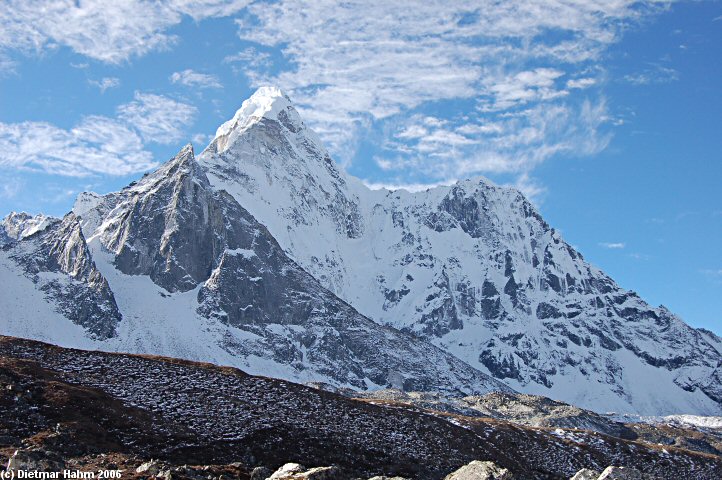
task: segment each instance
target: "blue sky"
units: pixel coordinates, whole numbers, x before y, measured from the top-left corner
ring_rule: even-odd
[[[655,305],[664,304],[693,325],[722,332],[722,9],[722,2],[544,1],[537,0],[458,2],[425,0],[396,7],[379,0],[337,2],[178,0],[164,2],[120,1],[9,0],[0,5],[0,215],[16,209],[62,216],[81,190],[115,191],[171,156],[189,141],[200,151],[218,128],[259,85],[272,84],[284,89],[342,166],[372,186],[403,186],[412,189],[478,175],[518,187],[538,205],[546,219],[592,262]]]

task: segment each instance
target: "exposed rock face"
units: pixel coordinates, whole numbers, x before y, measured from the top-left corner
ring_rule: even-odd
[[[315,135],[304,124],[286,96],[272,89],[263,89],[246,102],[234,119],[223,126],[199,159],[214,189],[227,191],[271,233],[290,257],[331,291],[374,321],[424,336],[461,359],[522,391],[545,394],[587,408],[653,414],[687,411],[710,414],[722,413],[719,368],[722,357],[722,341],[716,335],[693,329],[663,307],[653,308],[631,291],[624,290],[565,242],[518,191],[493,185],[481,178],[412,194],[404,191],[370,191],[357,180],[338,170]]]
[[[76,216],[71,213],[60,221],[56,221],[26,237],[18,236],[20,240],[6,247],[4,254],[5,258],[16,265],[51,302],[56,310],[74,323],[85,328],[92,338],[104,340],[115,336],[117,327],[122,318],[113,295],[106,280],[98,270],[93,260]],[[31,304],[27,308],[35,308]]]
[[[514,476],[506,469],[498,466],[492,462],[488,461],[473,461],[445,477],[445,480],[513,480]]]
[[[113,214],[114,224],[102,230],[102,240],[105,247],[115,253],[115,265],[121,272],[131,275],[147,275],[157,284],[171,292],[192,290],[208,277],[222,248],[223,216],[218,203],[214,200],[204,176],[198,169],[191,146],[187,146],[172,160],[134,186],[111,198],[116,204]]]

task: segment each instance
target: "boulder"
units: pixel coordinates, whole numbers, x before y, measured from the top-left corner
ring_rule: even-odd
[[[267,480],[340,480],[340,476],[337,467],[317,467],[309,469],[295,463],[287,463],[271,475]]]
[[[255,467],[251,473],[250,480],[265,480],[272,475],[273,472],[268,468],[264,466],[258,466],[260,467]]]
[[[472,462],[458,469],[445,477],[445,480],[512,480],[513,476],[509,470],[500,467],[489,461],[472,461]]]
[[[597,471],[585,468],[578,471],[570,480],[597,480],[600,475],[601,474]]]
[[[9,460],[7,466],[7,471],[25,471],[48,472],[60,472],[65,468],[65,464],[62,458],[55,454],[42,450],[16,450]]]
[[[158,476],[161,470],[161,466],[158,461],[150,459],[152,460],[146,462],[142,464],[136,469],[136,473],[151,476]]]

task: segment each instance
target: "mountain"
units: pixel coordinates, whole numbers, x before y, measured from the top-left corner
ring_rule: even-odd
[[[41,229],[6,245],[0,253],[0,278],[5,286],[0,294],[1,332],[65,345],[116,351],[161,354],[242,367],[252,372],[299,380],[321,380],[336,385],[364,389],[394,385],[398,388],[462,393],[512,390],[424,340],[369,320],[321,286],[319,282],[288,257],[265,228],[226,192],[213,190],[189,146],[162,167],[119,192],[103,196],[85,194],[80,197],[73,212]],[[7,222],[4,230],[11,232],[14,223]]]
[[[523,392],[543,395],[595,410],[645,413],[700,412],[719,415],[722,407],[722,340],[710,332],[691,328],[664,307],[652,308],[634,292],[622,289],[611,278],[584,260],[517,190],[497,186],[484,179],[468,180],[419,192],[372,190],[339,169],[311,130],[306,127],[287,97],[275,88],[262,88],[246,101],[233,118],[218,129],[215,139],[198,158],[214,188],[227,191],[268,229],[288,255],[336,295],[373,320],[424,337],[478,369]]]
[[[561,428],[531,428],[501,420],[452,415],[395,404],[378,405],[280,380],[252,376],[236,369],[166,358],[65,349],[32,341],[0,336],[0,408],[0,465],[9,457],[19,464],[19,470],[72,469],[87,471],[123,469],[123,477],[140,478],[217,479],[221,477],[247,479],[254,467],[275,469],[287,462],[335,467],[335,474],[291,478],[351,480],[381,475],[421,480],[439,480],[468,462],[489,459],[514,473],[517,479],[568,479],[583,467],[600,471],[609,465],[632,467],[655,479],[718,479],[722,458],[674,447],[632,442],[595,432]],[[158,475],[158,470],[171,471],[172,475]],[[489,478],[484,476],[465,476],[453,478]],[[270,474],[250,478],[267,478]]]
[[[0,332],[75,347],[159,354],[236,366],[245,370],[302,382],[317,381],[359,389],[394,388],[468,395],[512,390],[549,397],[593,410],[654,415],[677,413],[718,414],[722,412],[722,340],[711,332],[693,329],[663,307],[654,308],[585,261],[518,191],[479,178],[420,192],[373,190],[341,171],[286,97],[276,88],[260,88],[218,132],[197,160],[189,146],[160,168],[115,194],[82,194],[70,214],[33,231],[15,225],[43,224],[42,219],[5,220],[0,265],[0,295]],[[99,312],[77,301],[94,294]]]

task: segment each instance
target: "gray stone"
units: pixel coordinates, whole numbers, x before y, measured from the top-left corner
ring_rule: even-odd
[[[272,475],[273,472],[267,467],[263,466],[258,466],[260,467],[255,467],[251,473],[250,480],[265,480]]]
[[[161,466],[159,462],[155,460],[151,460],[146,462],[145,462],[136,468],[136,473],[146,475],[153,476],[157,476],[161,471]]]
[[[591,470],[586,468],[578,471],[574,476],[569,479],[571,480],[597,480],[600,474],[598,471]]]
[[[63,459],[57,455],[43,450],[16,450],[13,455],[8,459],[7,470],[14,472],[18,471],[57,472],[61,472],[65,467],[65,463]]]
[[[488,461],[473,461],[446,476],[444,480],[513,480],[513,475],[507,469],[499,467],[495,463]]]

